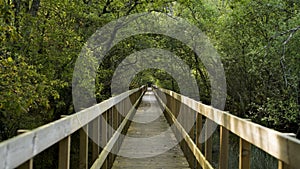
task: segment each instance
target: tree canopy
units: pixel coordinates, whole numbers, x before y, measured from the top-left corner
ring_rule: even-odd
[[[136,13],[149,12],[164,13],[171,17],[180,17],[195,25],[206,34],[220,55],[224,66],[227,84],[227,103],[225,109],[236,115],[249,118],[258,123],[286,132],[295,132],[300,124],[300,48],[300,2],[293,0],[212,0],[181,0],[177,1],[163,0],[100,0],[71,0],[67,1],[55,0],[5,0],[0,2],[0,77],[0,140],[4,140],[16,135],[17,129],[31,129],[59,118],[63,114],[71,114],[75,112],[72,104],[72,79],[75,63],[82,48],[91,35],[104,25],[119,18]],[[98,103],[111,96],[111,81],[114,73],[119,64],[129,55],[135,52],[149,48],[158,48],[167,50],[175,54],[189,66],[191,73],[196,79],[200,93],[200,101],[210,105],[211,94],[209,74],[193,50],[181,42],[173,38],[157,34],[145,34],[130,37],[120,42],[111,49],[97,70],[96,87],[95,95]],[[131,88],[137,87],[151,81],[158,86],[180,92],[178,85],[172,76],[166,72],[156,69],[146,69],[135,76],[131,83]]]

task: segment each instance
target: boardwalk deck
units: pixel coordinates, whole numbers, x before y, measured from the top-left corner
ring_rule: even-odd
[[[140,168],[155,169],[168,169],[179,168],[184,169],[189,167],[188,163],[181,150],[177,142],[174,134],[170,128],[162,112],[154,95],[152,91],[148,91],[143,97],[142,101],[138,109],[128,130],[127,136],[124,140],[119,153],[121,155],[117,157],[113,165],[113,169],[130,169],[134,168],[136,169]]]

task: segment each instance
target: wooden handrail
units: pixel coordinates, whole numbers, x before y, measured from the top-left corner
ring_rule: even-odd
[[[157,97],[159,97],[162,93],[166,94],[167,98],[168,102],[173,102],[168,99],[174,99],[183,104],[187,106],[202,116],[204,116],[211,120],[220,126],[222,130],[226,129],[239,137],[243,140],[243,144],[247,142],[261,149],[276,158],[280,161],[280,166],[288,166],[293,169],[299,168],[300,164],[300,140],[289,136],[288,135],[260,125],[244,119],[240,118],[229,113],[212,107],[204,104],[200,102],[166,89],[157,88],[155,91]],[[224,143],[228,142],[226,138],[222,140],[224,145]],[[166,109],[171,112],[171,106]],[[192,148],[197,148],[197,146],[193,146]],[[174,121],[178,122],[175,117]],[[180,134],[186,135],[182,133]],[[183,132],[187,133],[186,131]],[[281,164],[284,163],[284,165]]]
[[[50,123],[42,126],[31,131],[15,137],[0,143],[0,168],[8,169],[17,167],[46,149],[55,144],[65,139],[70,137],[71,134],[78,130],[87,125],[102,114],[114,106],[118,104],[130,96],[136,93],[141,92],[145,90],[145,86],[128,91],[104,101],[98,104],[83,110],[79,112],[60,119]],[[86,155],[84,153],[83,156],[85,158]]]

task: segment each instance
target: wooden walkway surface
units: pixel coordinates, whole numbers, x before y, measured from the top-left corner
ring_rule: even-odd
[[[124,140],[119,153],[120,155],[116,159],[113,165],[112,169],[136,169],[140,168],[145,169],[171,169],[175,168],[179,169],[185,169],[190,168],[187,161],[177,142],[174,134],[170,128],[164,116],[152,91],[147,91],[145,95],[143,96],[142,101],[138,109],[128,130],[127,136]]]

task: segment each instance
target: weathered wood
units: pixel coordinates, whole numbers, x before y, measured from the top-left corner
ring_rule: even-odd
[[[196,115],[196,144],[200,151],[202,150],[202,145],[201,140],[200,136],[201,138],[201,132],[203,127],[202,124],[202,115],[198,113]]]
[[[113,123],[112,125],[113,119],[113,110],[112,108],[108,110],[108,118],[107,120],[109,125],[107,135],[109,142],[111,138],[112,138],[113,134]],[[111,148],[111,150],[109,153],[108,158],[107,156],[108,164],[108,168],[111,168],[113,161],[112,154],[111,152],[112,150],[115,143],[114,143]]]
[[[177,141],[172,131],[173,130],[168,130],[169,126],[157,102],[158,101],[153,101],[155,98],[151,92],[147,92],[144,97],[145,97],[141,103],[138,109],[128,130],[127,136],[141,139],[136,140],[125,138],[121,148],[120,153],[122,155],[126,154],[128,157],[118,156],[115,161],[112,169],[119,169],[123,168],[128,169],[144,168],[157,169],[170,169],[177,168],[186,169],[190,167],[182,152],[177,144]],[[145,139],[146,138],[157,136],[162,133],[164,133],[155,139],[151,140]],[[148,98],[150,99],[152,105],[150,106]],[[135,121],[144,122],[144,123],[133,122]],[[167,145],[177,145],[175,146],[169,146]],[[131,157],[137,157],[139,158],[129,158]]]
[[[228,150],[229,142],[229,131],[225,128],[221,126],[220,129],[220,144],[219,161],[219,169],[228,169],[228,162],[229,154]]]
[[[80,129],[79,133],[80,137],[80,141],[79,156],[79,168],[82,169],[87,169],[88,167],[88,134],[87,136],[88,130],[88,125],[84,126],[84,127]]]
[[[282,161],[278,160],[278,169],[290,169],[290,168],[287,164]]]
[[[31,159],[22,164],[18,167],[16,168],[19,169],[33,169],[33,160]]]
[[[100,150],[99,145],[98,145],[100,141],[99,142],[100,127],[99,123],[99,119],[98,118],[100,117],[95,118],[91,123],[92,123],[92,143],[93,141],[92,146],[92,161],[94,161],[98,158]]]
[[[250,165],[251,149],[251,144],[243,139],[241,138],[240,137],[239,150],[239,169],[250,169]]]
[[[17,169],[33,169],[33,159],[29,159],[29,160],[19,166]],[[21,129],[16,132],[19,134],[19,135],[30,131],[31,130],[23,130]]]
[[[100,115],[108,109],[113,106],[120,102],[129,96],[144,89],[140,88],[128,91],[117,96],[111,98],[96,105],[64,118],[58,120],[40,127],[32,131],[18,136],[8,140],[0,143],[0,168],[15,168],[51,146],[84,126],[92,120]]]
[[[291,167],[297,169],[300,165],[300,158],[299,154],[300,150],[300,141],[295,138],[291,137],[279,132],[248,121],[235,116],[227,112],[216,109],[210,106],[205,105],[199,102],[182,95],[176,93],[165,89],[156,89],[159,91],[163,92],[181,102],[187,105],[194,110],[200,113],[216,123],[224,127],[231,132],[236,135],[247,141],[253,145],[261,149],[276,158],[283,161]],[[211,111],[205,111],[199,112],[199,106],[202,109],[206,109]]]
[[[58,168],[61,169],[69,169],[70,167],[70,150],[71,140],[71,136],[67,136],[66,138],[62,139],[59,143],[59,155]]]
[[[206,118],[206,121],[205,126],[206,124],[205,131],[205,156],[206,160],[210,162],[211,164],[212,160],[212,136],[209,135],[210,131],[212,127],[212,123],[213,123],[211,120]]]
[[[201,114],[196,112],[196,134],[195,143],[200,152],[202,151],[202,145],[201,140],[200,136],[201,138],[202,124],[202,116]],[[200,169],[202,168],[200,164],[198,162],[196,165],[196,169]]]
[[[102,148],[102,150],[100,154],[104,152],[102,151],[105,151],[105,149],[104,149],[107,144],[108,141],[107,136],[107,128],[108,126],[106,121],[107,117],[107,111],[101,115],[100,118],[100,127],[101,125],[100,132],[101,130],[100,139],[101,143],[100,144]],[[107,169],[108,167],[108,163],[106,159],[104,160],[102,165],[100,165],[101,167],[101,169]],[[99,159],[98,159],[94,162],[96,163]]]
[[[115,106],[113,108],[112,106],[112,111],[113,109],[112,114],[113,118],[111,119],[113,120],[112,123],[113,129],[116,131],[114,131],[115,133],[119,126],[118,123],[118,111]],[[118,139],[117,141],[113,148],[113,152],[117,152],[118,150],[118,144],[119,146]],[[113,162],[114,160],[116,155],[113,153]]]

